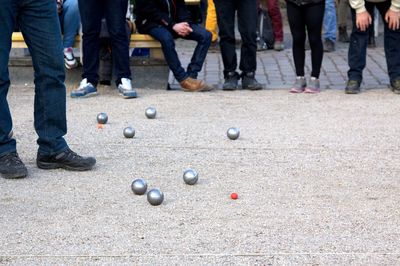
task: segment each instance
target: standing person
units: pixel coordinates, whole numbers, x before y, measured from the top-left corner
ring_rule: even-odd
[[[212,36],[211,48],[216,49],[218,45],[218,29],[216,13],[214,1],[212,0],[208,0],[207,11],[205,26],[206,29],[210,32],[211,32]]]
[[[372,15],[376,6],[384,22],[384,46],[387,65],[391,88],[394,93],[400,94],[400,6],[400,0],[375,0],[374,2],[361,0],[350,0],[351,9],[353,24],[353,29],[350,38],[350,42],[348,54],[348,62],[349,66],[348,75],[348,81],[345,90],[345,94],[356,94],[360,93],[360,86],[362,79],[362,72],[366,64],[366,54],[369,36],[369,28],[373,27],[371,14]]]
[[[331,52],[335,51],[336,36],[337,24],[336,10],[335,5],[335,1],[333,0],[325,0],[325,11],[323,23],[324,37],[324,51],[327,52]]]
[[[16,141],[12,136],[12,119],[7,100],[7,96],[10,85],[8,66],[12,35],[14,26],[18,24],[28,46],[32,59],[35,75],[34,127],[38,136],[37,144],[39,145],[36,162],[39,168],[48,169],[63,168],[69,170],[91,170],[97,161],[92,157],[84,158],[70,150],[63,136],[67,133],[66,114],[66,89],[64,83],[65,77],[63,57],[63,49],[58,15],[55,1],[41,0],[22,0],[18,1],[8,0],[0,0],[0,122],[0,173],[3,178],[13,179],[26,177],[27,169],[18,155],[16,147]]]
[[[282,16],[280,11],[279,2],[278,0],[265,0],[267,8],[268,13],[271,19],[274,36],[274,47],[273,45],[274,50],[279,51],[280,51],[284,50],[283,35],[283,27]]]
[[[293,86],[289,91],[293,93],[299,93],[303,92],[310,93],[318,93],[320,90],[319,78],[323,55],[323,46],[321,38],[321,32],[325,7],[325,0],[287,0],[287,13],[291,32],[293,39],[293,55],[297,77]],[[311,57],[312,69],[310,79],[307,86],[304,72],[305,56],[305,51],[306,29],[308,34],[308,38],[311,50]]]
[[[80,25],[80,18],[78,4],[78,0],[57,0],[57,6],[60,18],[61,27],[63,35],[64,59],[64,64],[67,69],[72,69],[77,67],[78,63],[74,55],[72,46],[73,47],[75,42],[75,38],[79,31]]]
[[[349,0],[339,0],[338,7],[338,28],[339,34],[338,41],[348,43],[350,40],[347,31],[347,19],[350,7],[349,4]]]
[[[257,65],[256,59],[257,39],[257,11],[256,0],[214,0],[216,9],[220,40],[220,48],[224,66],[224,75],[225,81],[223,85],[223,90],[234,90],[238,88],[239,79],[242,78],[242,89],[257,90],[262,89],[262,85],[255,79],[255,73]],[[240,76],[236,71],[237,67],[237,60],[235,44],[235,15],[237,11],[238,26],[242,41],[241,50],[241,56],[239,68],[242,72]]]
[[[97,85],[99,81],[99,61],[101,22],[105,17],[107,26],[111,39],[111,43],[113,54],[113,60],[115,68],[116,81],[116,85],[120,94],[125,98],[136,98],[138,93],[132,88],[131,79],[131,74],[129,62],[129,47],[130,37],[126,32],[126,16],[128,4],[128,0],[78,0],[81,19],[82,23],[83,41],[83,69],[82,80],[78,88],[71,92],[71,97],[76,98],[97,95]]]
[[[184,91],[207,91],[213,89],[203,81],[197,79],[198,74],[201,70],[211,43],[211,33],[207,31],[204,27],[192,22],[190,14],[183,0],[136,0],[135,12],[136,16],[136,25],[140,33],[146,34],[150,35],[161,43],[164,56],[170,69]],[[175,48],[175,38],[182,38],[188,40],[193,40],[198,42],[186,71],[182,66]]]

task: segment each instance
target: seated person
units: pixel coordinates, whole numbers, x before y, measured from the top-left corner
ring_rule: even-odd
[[[75,58],[73,52],[73,47],[75,42],[75,38],[79,31],[80,25],[80,17],[78,5],[78,0],[57,0],[57,4],[60,20],[61,28],[63,35],[64,59],[64,64],[67,69],[72,69],[78,66],[77,60]]]
[[[201,70],[211,42],[211,33],[199,25],[192,22],[190,14],[183,0],[136,0],[135,12],[136,16],[136,27],[140,33],[150,35],[161,43],[164,55],[168,65],[172,72],[184,91],[203,91],[213,89],[203,81],[197,79],[198,74]],[[185,70],[182,66],[175,48],[175,38],[180,38],[197,41],[197,45],[195,49],[190,63]]]

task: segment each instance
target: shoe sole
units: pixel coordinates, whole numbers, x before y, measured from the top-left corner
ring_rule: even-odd
[[[21,173],[15,174],[17,173],[9,174],[1,174],[1,177],[5,179],[21,179],[26,177],[28,173],[26,171],[25,173]]]
[[[94,92],[92,93],[88,93],[84,95],[80,96],[73,96],[71,93],[71,98],[86,98],[93,97],[98,95],[98,92]]]
[[[301,89],[293,88],[288,91],[291,93],[303,93],[304,91],[304,89]]]
[[[304,93],[311,94],[315,94],[320,93],[320,90],[308,89],[307,87],[304,91]]]
[[[53,163],[37,162],[37,164],[38,168],[46,170],[59,169],[63,169],[73,171],[85,171],[92,170],[94,166],[95,165],[84,167],[73,167],[66,165],[57,163]]]
[[[119,95],[123,97],[125,99],[137,98],[137,94],[131,95],[124,95],[123,93],[119,93]]]

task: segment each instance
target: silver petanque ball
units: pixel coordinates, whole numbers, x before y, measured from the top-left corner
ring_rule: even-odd
[[[160,190],[155,188],[156,189],[151,189],[147,194],[147,199],[150,204],[154,206],[160,205],[163,201],[164,199],[164,195]]]
[[[155,108],[153,107],[148,107],[147,109],[146,107],[145,114],[148,119],[154,119],[156,117],[156,113],[157,113]]]
[[[239,129],[235,127],[232,127],[227,130],[227,134],[228,138],[232,140],[236,140],[239,136],[240,135],[240,131]]]
[[[193,185],[197,183],[198,179],[198,174],[195,170],[191,169],[188,169],[184,171],[183,175],[183,179],[185,183],[189,185]]]
[[[139,195],[144,195],[146,193],[147,189],[147,182],[145,180],[141,179],[136,179],[132,182],[131,187],[131,188],[134,194]]]
[[[133,138],[135,135],[135,129],[131,127],[126,127],[125,129],[124,127],[123,134],[126,138]]]
[[[100,124],[106,124],[108,120],[108,117],[106,113],[99,113],[97,116],[97,122]]]

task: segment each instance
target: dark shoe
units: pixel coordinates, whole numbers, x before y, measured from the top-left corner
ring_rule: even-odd
[[[339,27],[339,33],[338,40],[341,42],[347,43],[350,42],[349,36],[347,32],[347,27]]]
[[[396,94],[400,94],[400,79],[397,79],[391,82],[391,90]]]
[[[242,73],[242,89],[251,90],[259,90],[263,89],[263,86],[255,79],[255,75],[254,72],[250,72],[246,73]]]
[[[324,43],[324,52],[331,52],[335,51],[335,44],[332,40],[326,39]]]
[[[62,168],[67,170],[76,171],[82,171],[91,170],[96,163],[95,158],[91,157],[83,157],[77,154],[68,148],[68,149],[56,155],[49,156],[38,153],[36,162],[38,167],[42,169],[53,169]]]
[[[21,160],[16,152],[13,152],[0,157],[0,173],[2,177],[8,179],[12,179],[23,178],[27,176],[27,169],[24,164]]]
[[[238,73],[236,72],[228,72],[225,77],[225,81],[223,85],[223,90],[236,90],[238,87],[238,82],[240,77]]]
[[[360,88],[360,84],[361,82],[357,80],[349,80],[347,83],[345,90],[345,93],[348,94],[357,94],[361,92]]]

